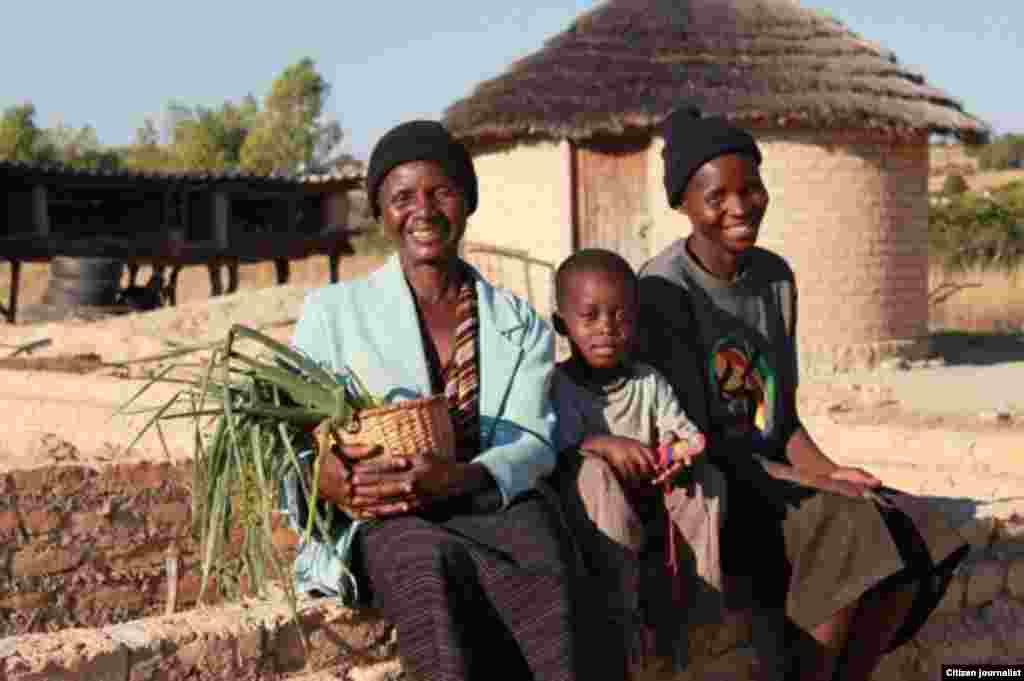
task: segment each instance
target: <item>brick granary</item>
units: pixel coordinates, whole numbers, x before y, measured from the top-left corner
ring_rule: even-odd
[[[756,135],[764,156],[762,171],[772,199],[760,242],[790,259],[800,287],[800,345],[805,369],[820,370],[871,365],[886,355],[921,352],[927,332],[929,134],[954,134],[970,142],[985,138],[988,128],[955,100],[900,63],[892,53],[859,37],[833,18],[787,0],[612,0],[579,17],[570,27],[446,110],[445,124],[472,149],[480,178],[480,205],[467,235],[467,257],[500,283],[528,297],[544,313],[551,308],[551,268],[575,249],[593,246],[612,248],[637,265],[689,231],[684,218],[667,207],[662,184],[662,142],[655,128],[672,109],[689,102],[708,113],[724,115]]]

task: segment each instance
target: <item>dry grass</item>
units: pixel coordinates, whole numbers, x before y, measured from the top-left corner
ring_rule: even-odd
[[[1016,181],[1024,181],[1024,170],[1003,170],[1001,171],[985,171],[964,175],[965,179],[970,190],[975,191],[982,191],[995,189]],[[929,179],[929,191],[934,193],[942,190],[943,184],[946,178],[946,174],[932,175]]]
[[[940,267],[933,267],[930,278],[930,290],[934,291],[945,282],[966,286],[943,302],[932,305],[930,312],[931,326],[935,329],[952,329],[964,331],[1000,331],[1024,329],[1024,271],[1019,270],[1010,274],[994,271],[972,271],[954,274],[945,274]]]

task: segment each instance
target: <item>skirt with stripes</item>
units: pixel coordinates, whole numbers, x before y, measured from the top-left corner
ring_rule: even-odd
[[[398,651],[405,670],[412,678],[431,681],[491,678],[497,673],[510,678],[556,681],[582,678],[577,667],[579,641],[573,594],[574,553],[559,512],[544,495],[533,491],[499,512],[471,513],[464,504],[449,504],[428,513],[397,517],[369,525],[360,532],[354,562],[369,588],[369,599],[397,627]]]

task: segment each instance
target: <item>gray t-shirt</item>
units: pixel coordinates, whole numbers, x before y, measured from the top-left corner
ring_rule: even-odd
[[[683,409],[666,379],[649,365],[633,363],[630,375],[613,385],[602,388],[581,385],[573,381],[560,364],[553,374],[551,386],[552,401],[558,417],[556,444],[558,451],[577,447],[587,435],[613,435],[637,440],[650,447],[656,447],[676,439],[691,442],[698,431]]]
[[[640,272],[641,324],[644,339],[641,357],[664,374],[699,427],[714,438],[752,437],[764,455],[778,459],[797,424],[794,396],[798,380],[796,338],[797,293],[793,273],[784,259],[766,250],[755,247],[745,255],[735,280],[724,281],[707,273],[687,251],[685,239],[680,239],[642,267]]]

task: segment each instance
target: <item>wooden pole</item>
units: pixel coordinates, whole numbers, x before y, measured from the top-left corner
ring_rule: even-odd
[[[45,185],[35,185],[32,190],[32,208],[33,224],[36,234],[43,237],[49,236],[51,228],[48,210],[48,204],[47,189]]]
[[[11,266],[10,281],[11,279],[10,288],[9,301],[6,307],[0,304],[0,312],[2,312],[8,323],[12,324],[16,323],[16,319],[20,284],[20,270],[21,262],[18,260],[10,260]]]
[[[218,249],[226,253],[230,244],[230,201],[228,195],[223,192],[214,192],[212,196],[211,216],[212,234],[214,242]],[[229,269],[229,276],[228,291],[231,292],[231,273],[230,264],[223,261],[218,257],[211,261],[208,267],[211,283],[211,294],[216,297],[223,294],[221,267],[226,264]]]
[[[290,266],[289,262],[286,258],[274,259],[277,285],[282,285],[287,284],[290,277]]]
[[[230,200],[228,195],[223,192],[215,192],[213,195],[212,208],[213,212],[212,219],[214,241],[219,248],[226,250],[230,245]]]

